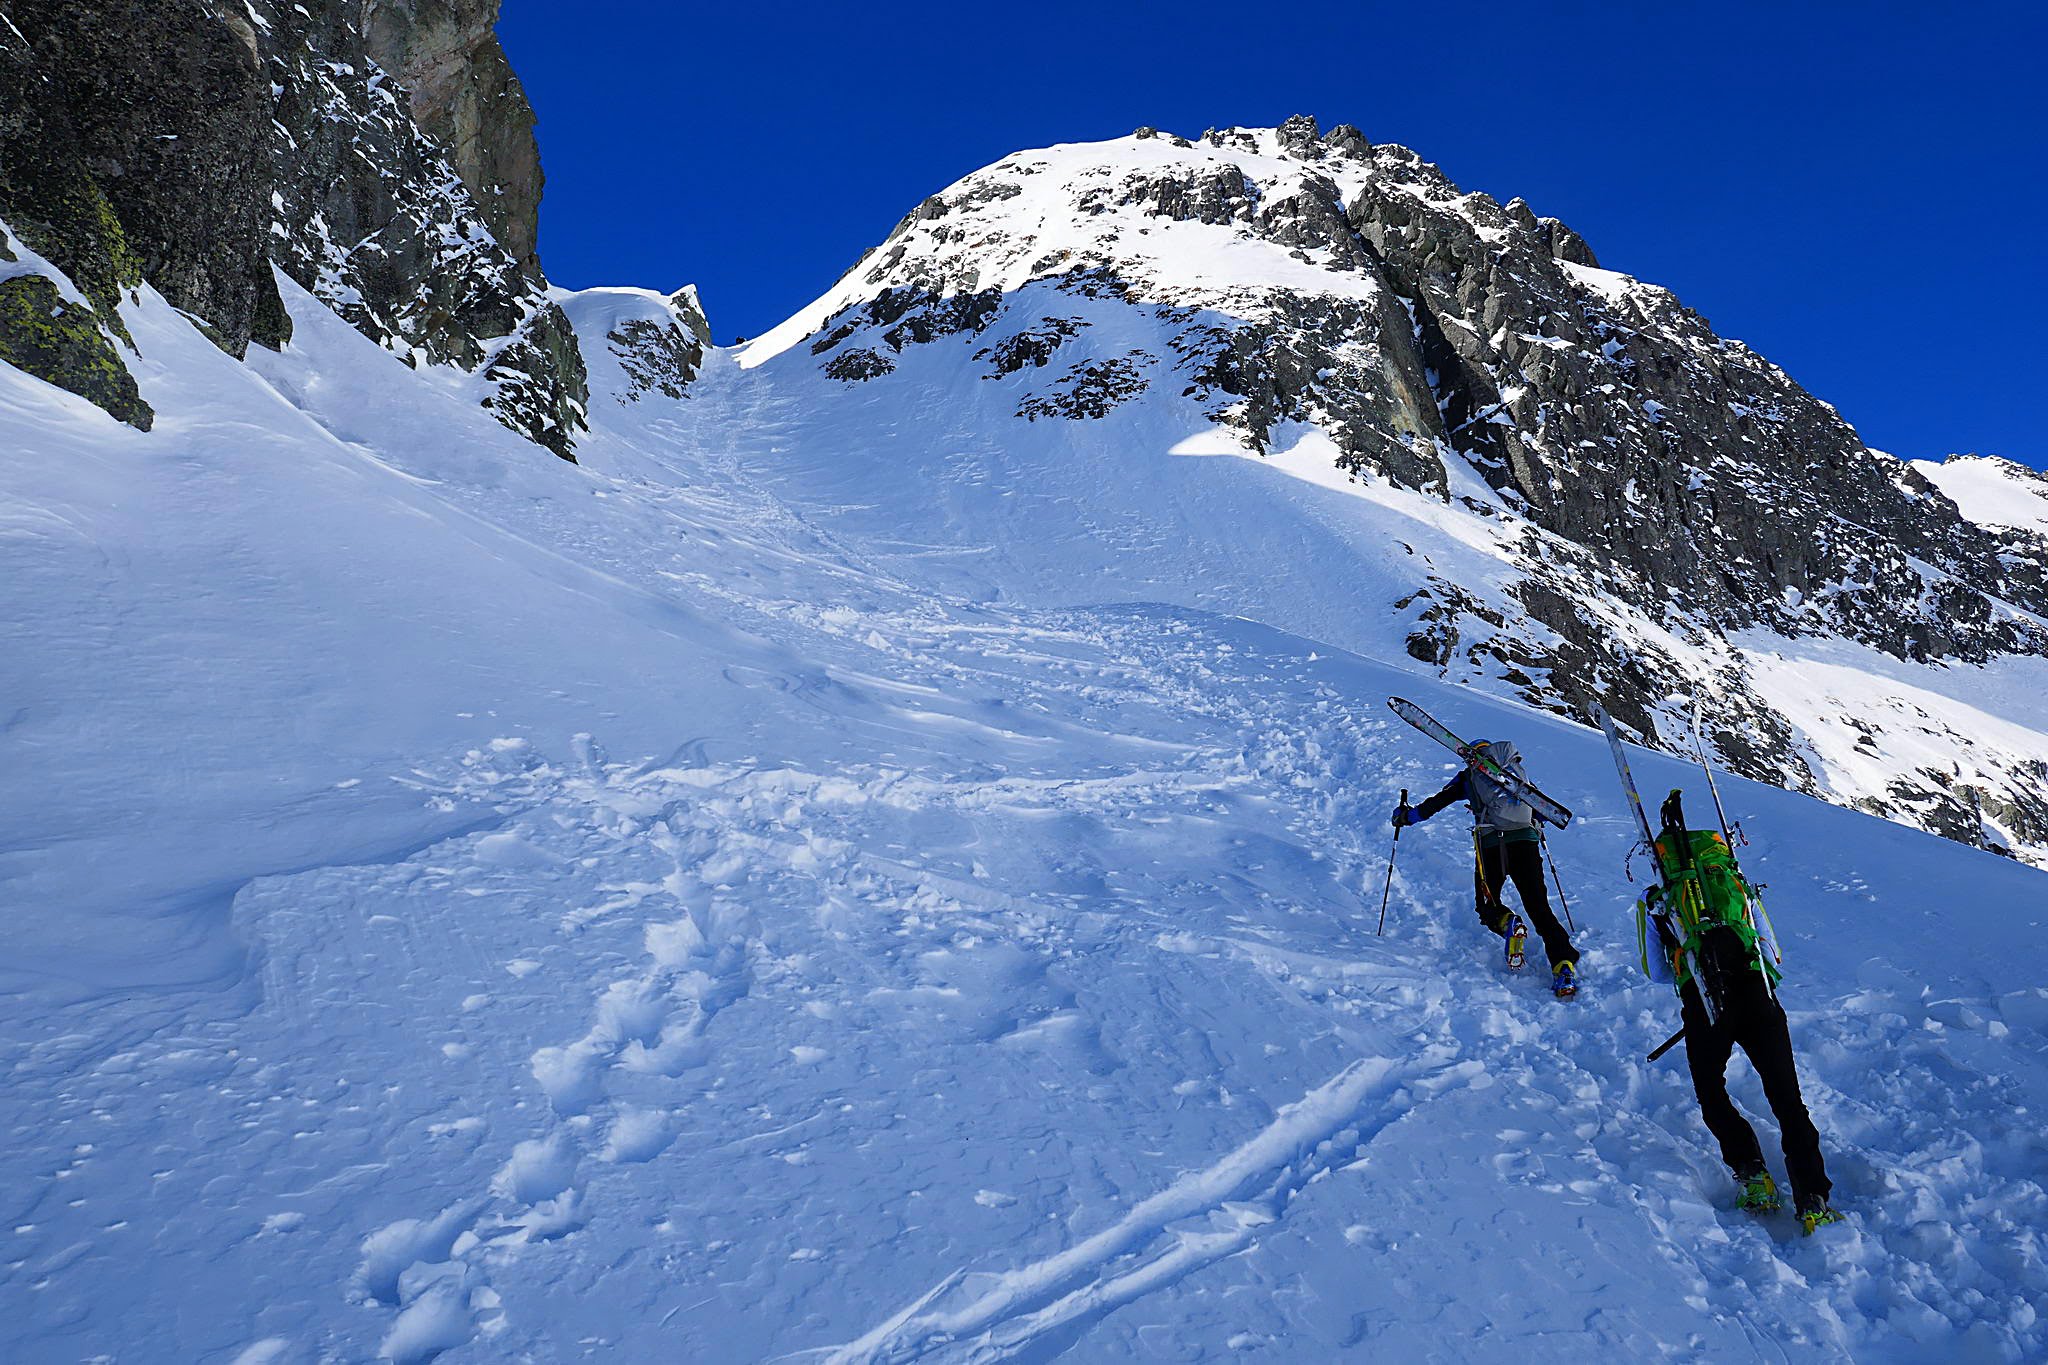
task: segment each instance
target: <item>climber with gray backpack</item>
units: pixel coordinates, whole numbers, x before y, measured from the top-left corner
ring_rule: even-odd
[[[1577,952],[1566,929],[1551,909],[1544,881],[1541,820],[1563,828],[1571,813],[1529,783],[1515,745],[1507,741],[1461,741],[1414,705],[1396,697],[1389,702],[1398,715],[1465,758],[1467,766],[1436,794],[1412,808],[1404,798],[1391,817],[1397,836],[1402,828],[1422,822],[1457,801],[1466,801],[1472,813],[1475,862],[1475,910],[1489,931],[1503,938],[1507,965],[1516,970],[1524,965],[1528,925],[1502,903],[1501,892],[1512,879],[1528,920],[1534,922],[1552,969],[1554,994],[1562,1000],[1577,994]]]
[[[1679,997],[1683,1028],[1651,1055],[1651,1061],[1682,1038],[1701,1114],[1740,1190],[1738,1206],[1755,1213],[1776,1212],[1783,1204],[1754,1130],[1729,1097],[1725,1072],[1735,1046],[1749,1057],[1777,1122],[1796,1214],[1805,1233],[1842,1218],[1829,1202],[1830,1188],[1815,1127],[1801,1095],[1785,1012],[1777,998],[1781,955],[1758,889],[1743,876],[1733,850],[1734,839],[1702,748],[1701,758],[1721,821],[1721,831],[1687,829],[1680,790],[1673,790],[1660,808],[1660,829],[1653,835],[1613,720],[1596,704],[1593,712],[1608,738],[1623,786],[1657,876],[1635,910],[1640,964],[1650,979],[1673,985]]]

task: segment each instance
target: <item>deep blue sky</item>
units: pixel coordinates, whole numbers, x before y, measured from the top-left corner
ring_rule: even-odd
[[[505,0],[500,33],[536,107],[547,182],[540,245],[550,276],[566,286],[699,284],[719,340],[758,333],[814,298],[926,194],[1016,149],[1123,135],[1142,123],[1194,136],[1208,126],[1269,125],[1298,110],[1415,148],[1467,188],[1523,198],[1581,231],[1606,265],[1669,286],[1724,333],[1748,341],[1845,414],[1872,444],[1914,457],[1972,450],[2048,464],[2039,417],[2048,362],[2042,59],[2048,24],[2032,6],[1913,4],[1220,4],[932,3],[692,5],[636,0]]]

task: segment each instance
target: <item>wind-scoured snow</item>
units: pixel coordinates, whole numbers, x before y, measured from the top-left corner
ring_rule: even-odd
[[[1953,456],[1943,461],[1916,460],[1911,464],[1957,504],[1964,516],[1981,525],[2021,531],[2048,538],[2048,477],[2007,460],[1983,456]]]
[[[1438,680],[1365,605],[1392,593],[1393,566],[1425,554],[1479,595],[1499,564],[1485,535],[1447,533],[1441,503],[1244,459],[1173,453],[1196,433],[1135,409],[1097,445],[1040,423],[1009,447],[974,439],[973,414],[815,390],[713,351],[685,399],[595,400],[583,468],[546,458],[289,287],[295,342],[239,366],[150,294],[128,311],[151,434],[0,367],[0,572],[9,587],[0,660],[0,893],[10,948],[0,1006],[0,1355],[9,1360],[846,1360],[1829,1358],[2035,1360],[2045,1350],[2048,994],[2025,947],[2044,927],[2039,872],[1773,788],[1722,780],[1787,949],[1786,1005],[1847,1224],[1814,1237],[1737,1212],[1678,1056],[1642,1059],[1677,1023],[1671,996],[1633,976],[1627,820],[1598,734]],[[1469,909],[1469,845],[1453,811],[1401,839],[1385,936],[1374,935],[1393,801],[1447,779],[1450,761],[1383,709],[1399,692],[1469,736],[1513,735],[1543,786],[1580,815],[1552,844],[1584,950],[1585,994],[1560,1005],[1535,971],[1510,975]],[[668,309],[657,295],[567,304],[588,329]],[[1647,793],[1682,782],[1706,812],[1696,768],[1638,753]],[[1735,1093],[1776,1147],[1753,1077],[1737,1063]],[[955,458],[940,470],[898,457],[911,435]],[[1115,458],[1130,478],[1088,481],[1089,462]]]

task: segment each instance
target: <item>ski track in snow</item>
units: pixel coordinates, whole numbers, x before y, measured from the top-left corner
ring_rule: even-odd
[[[517,734],[366,779],[410,791],[448,830],[421,849],[261,877],[226,892],[256,989],[219,1008],[149,997],[113,1020],[60,1010],[7,1050],[9,1216],[0,1353],[12,1360],[119,1358],[326,1359],[1042,1360],[1205,1356],[1507,1358],[2041,1358],[2048,1148],[2030,1111],[2048,1089],[2048,994],[1855,940],[1877,893],[1840,833],[1898,830],[1744,786],[1737,795],[1789,830],[1755,855],[1777,881],[1801,1071],[1850,1223],[1816,1238],[1736,1212],[1677,1055],[1641,1061],[1677,1016],[1667,991],[1634,981],[1618,876],[1628,838],[1598,738],[1486,702],[1485,723],[1525,725],[1544,785],[1586,815],[1556,847],[1578,916],[1587,994],[1555,1003],[1538,968],[1509,975],[1468,909],[1469,850],[1453,814],[1403,839],[1387,936],[1374,937],[1387,808],[1440,761],[1379,706],[1389,690],[1435,699],[1434,683],[1237,620],[1148,607],[1043,612],[924,594],[751,482],[784,427],[714,371],[692,402],[703,429],[747,430],[756,448],[724,448],[656,418],[642,440],[702,449],[684,477],[597,476],[616,517],[540,500],[518,513],[531,543],[595,571],[652,617],[714,602],[725,684],[776,710],[782,730],[719,730],[677,697],[675,751],[613,758],[590,736],[554,753]],[[1775,1161],[1775,1130],[1741,1061],[1734,1089]],[[1991,861],[1928,843],[1962,880]],[[490,494],[449,487],[444,497],[483,516]]]
[[[996,1276],[973,1300],[949,1311],[928,1310],[926,1305],[961,1278],[956,1274],[904,1313],[828,1358],[837,1362],[904,1360],[935,1354],[933,1347],[971,1337],[975,1348],[957,1353],[966,1360],[1012,1359],[1053,1332],[1078,1336],[1077,1328],[1222,1256],[1240,1252],[1306,1185],[1362,1158],[1372,1135],[1412,1105],[1405,1091],[1390,1097],[1405,1083],[1426,1094],[1483,1073],[1482,1065],[1469,1061],[1450,1067],[1433,1054],[1418,1065],[1398,1066],[1387,1059],[1354,1062],[1327,1083],[1282,1110],[1270,1125],[1221,1161],[1142,1201],[1114,1224],[1059,1254]],[[1174,1230],[1179,1223],[1195,1223],[1200,1229]],[[1165,1250],[1146,1255],[1164,1238]]]

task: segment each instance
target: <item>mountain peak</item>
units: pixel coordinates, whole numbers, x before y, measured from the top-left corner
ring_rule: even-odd
[[[1397,607],[1411,619],[1407,651],[1450,675],[1488,681],[1540,706],[1581,713],[1593,696],[1638,734],[1656,736],[1670,695],[1709,691],[1736,723],[1723,756],[1743,772],[1811,792],[1856,785],[1796,738],[1841,717],[1808,717],[1797,685],[1743,661],[1743,633],[1834,638],[1909,663],[2048,653],[2048,555],[1938,493],[1934,476],[1867,447],[1835,410],[1661,288],[1603,268],[1580,235],[1518,200],[1465,191],[1419,153],[1298,115],[1273,128],[1213,128],[1194,140],[1145,127],[1124,138],[1019,151],[926,198],[826,295],[744,351],[741,367],[810,366],[841,387],[918,385],[917,403],[951,411],[997,393],[1026,422],[1115,423],[1114,449],[1166,430],[1170,448],[1327,453],[1303,477],[1416,492],[1476,522],[1467,534],[1513,565],[1508,605],[1478,609],[1470,578],[1422,568]],[[1939,762],[1856,797],[1869,810],[1967,829]],[[2015,783],[2012,828],[2048,843],[2048,808]]]

